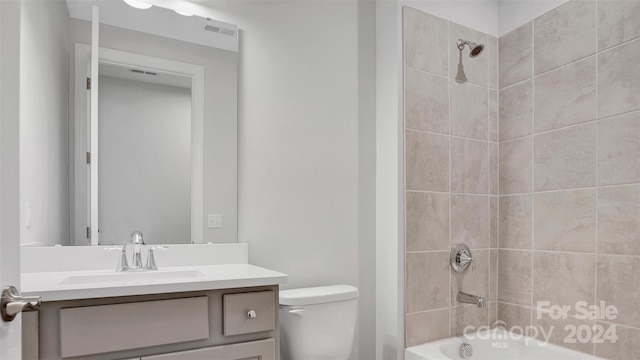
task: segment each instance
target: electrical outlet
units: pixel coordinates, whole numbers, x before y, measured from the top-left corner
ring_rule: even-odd
[[[222,219],[220,214],[209,214],[207,218],[207,227],[210,228],[222,228]]]

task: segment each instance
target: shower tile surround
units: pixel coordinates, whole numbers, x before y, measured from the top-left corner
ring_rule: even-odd
[[[406,226],[406,347],[459,334],[466,325],[492,324],[497,320],[513,325],[555,328],[551,342],[602,357],[621,359],[640,358],[640,60],[640,1],[572,0],[497,39],[405,6],[404,11]],[[545,315],[537,319],[536,302],[540,300],[573,306],[579,299],[595,305],[602,301],[618,307],[618,319],[605,321],[579,320],[570,311],[567,320],[553,320]],[[565,324],[616,326],[618,342],[564,344]],[[477,273],[454,274],[448,268],[448,251],[452,245],[461,242],[469,245],[478,261]],[[471,59],[466,48],[462,58],[469,83],[461,84],[454,82],[458,58],[454,40],[460,37],[487,45],[480,57]],[[459,289],[488,298],[486,309],[456,305],[455,294]],[[408,91],[431,86],[427,92],[410,95]],[[448,110],[443,104],[448,93]],[[409,114],[419,114],[409,122]],[[424,59],[429,52],[434,59]]]
[[[499,150],[498,135],[498,60],[497,38],[408,7],[404,7],[405,106],[406,213],[406,345],[410,346],[461,333],[467,324],[486,325],[497,316],[497,267]],[[456,243],[465,243],[471,248],[477,263],[477,271],[463,274],[452,274],[449,263],[449,249]],[[455,44],[458,37],[486,45],[483,54],[470,59],[468,47],[463,50],[462,59],[468,82],[461,84],[455,81],[458,68],[459,52]],[[482,309],[469,305],[460,306],[454,298],[459,290],[485,297],[490,303]]]

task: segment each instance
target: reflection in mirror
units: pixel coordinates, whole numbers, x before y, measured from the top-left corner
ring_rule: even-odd
[[[87,240],[93,245],[119,244],[118,239],[127,238],[132,231],[141,231],[154,239],[153,243],[176,243],[168,239],[186,239],[182,242],[203,243],[202,215],[203,211],[203,138],[204,70],[202,66],[106,48],[96,48],[100,53],[98,82],[92,77],[90,95],[95,95],[96,85],[99,90],[97,112],[93,108],[93,97],[89,101],[85,84],[76,80],[75,99],[77,111],[75,128],[76,138],[82,139],[89,129],[89,145],[76,142],[75,191],[77,213],[85,213],[90,220]],[[89,47],[77,44],[75,66],[77,79],[83,79]],[[175,89],[169,98],[169,88],[187,89],[181,101],[177,102]],[[184,133],[186,142],[176,141],[175,136]],[[77,230],[77,239],[86,238],[81,228]],[[138,127],[121,129],[125,124],[138,123]],[[88,172],[84,155],[87,151],[90,155]],[[111,127],[114,123],[119,124],[117,132]],[[86,108],[90,108],[90,117],[86,118]],[[128,181],[122,180],[122,174],[127,174]],[[107,81],[105,90],[101,80]],[[190,227],[189,232],[179,231]],[[102,160],[108,161],[106,167]]]
[[[99,128],[98,133],[100,149],[98,207],[101,244],[117,244],[119,239],[126,239],[135,228],[153,239],[155,243],[173,243],[190,239],[191,213],[191,77],[158,72],[150,69],[101,64],[99,68]]]
[[[25,246],[120,244],[127,242],[134,230],[143,231],[145,243],[237,242],[237,27],[201,16],[182,16],[173,10],[154,6],[147,10],[136,9],[119,0],[34,0],[25,2],[22,9],[21,52],[25,71],[21,71],[21,88],[38,106],[21,106],[20,161],[21,193],[21,244]],[[99,76],[91,82],[91,90],[87,88],[90,71],[91,19],[93,5],[99,7]],[[98,214],[98,239],[91,237],[91,208]],[[98,126],[90,127],[90,108],[97,105]],[[222,219],[220,226],[208,227],[206,220],[209,215]],[[92,133],[98,146],[97,154],[90,154]],[[91,185],[95,181],[97,197],[92,204]],[[91,92],[99,94],[97,104],[90,103]],[[197,81],[193,71],[183,69],[200,69],[201,78]],[[90,177],[91,165],[98,169],[97,176]],[[177,65],[182,70],[174,71],[165,64]]]

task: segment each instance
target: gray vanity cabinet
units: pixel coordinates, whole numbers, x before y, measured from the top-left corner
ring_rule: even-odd
[[[274,339],[265,339],[265,340],[220,346],[173,353],[142,357],[141,360],[185,360],[204,359],[227,360],[275,360],[275,343]]]
[[[37,359],[56,360],[68,358],[90,360],[124,359],[169,360],[213,359],[228,360],[272,360],[279,359],[278,286],[257,287],[106,298],[43,302],[36,321],[22,322],[31,328],[37,323],[37,342],[24,342],[25,354],[37,354]]]

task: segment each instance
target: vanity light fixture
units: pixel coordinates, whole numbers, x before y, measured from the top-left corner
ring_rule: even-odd
[[[194,14],[179,10],[175,9],[174,8],[174,12],[175,12],[180,15],[185,16],[193,16]]]
[[[139,9],[148,9],[152,7],[152,4],[150,4],[137,0],[123,0],[125,3],[132,7]]]

